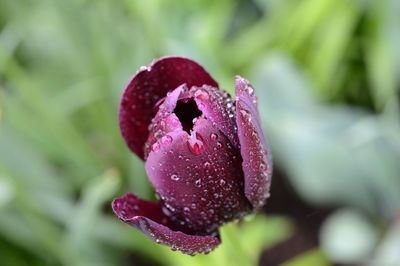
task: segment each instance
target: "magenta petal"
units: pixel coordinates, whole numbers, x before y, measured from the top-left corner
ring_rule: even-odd
[[[146,170],[150,180],[167,208],[171,212],[170,216],[175,218],[188,229],[199,233],[204,232],[209,234],[215,231],[221,224],[244,215],[250,211],[251,207],[244,193],[243,176],[240,153],[220,131],[212,126],[212,122],[202,118],[198,118],[193,128],[191,137],[184,131],[169,132],[168,135],[172,141],[168,146],[161,145],[159,151],[151,151],[146,162]]]
[[[144,152],[143,147],[148,135],[148,127],[152,119],[157,112],[156,103],[161,99],[166,96],[167,92],[172,90],[184,83],[189,87],[194,86],[201,86],[205,84],[216,87],[218,87],[217,83],[200,65],[193,61],[185,58],[177,57],[165,57],[155,61],[148,67],[136,73],[128,84],[123,93],[119,113],[119,120],[121,132],[129,148],[141,158],[144,159]]]
[[[237,75],[235,88],[236,98],[236,110],[237,114],[236,118],[241,149],[241,153],[243,160],[243,168],[245,179],[245,194],[255,209],[262,207],[268,198],[272,172],[272,164],[270,151],[262,130],[261,122],[257,107],[257,99],[254,94],[254,90],[247,80]]]
[[[235,148],[239,148],[239,141],[237,133],[236,120],[235,106],[234,101],[227,92],[221,90],[215,87],[205,85],[201,88],[193,87],[191,90],[198,107],[203,113],[205,117],[214,122],[216,127],[224,133],[233,145]]]
[[[179,250],[186,254],[193,255],[200,253],[208,253],[217,247],[220,243],[220,239],[214,236],[205,236],[189,235],[178,231],[174,231],[168,227],[168,217],[162,212],[160,203],[154,203],[142,200],[129,193],[122,198],[114,200],[112,206],[115,213],[123,222],[141,231],[154,241],[157,243],[165,245],[170,247],[174,250]]]

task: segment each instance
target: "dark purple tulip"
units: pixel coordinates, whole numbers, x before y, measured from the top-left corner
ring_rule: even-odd
[[[146,162],[146,171],[160,199],[158,203],[148,202],[128,193],[124,197],[114,200],[112,206],[115,213],[123,222],[140,230],[157,243],[166,245],[190,255],[209,252],[221,243],[217,228],[231,220],[239,218],[262,207],[268,198],[272,170],[271,155],[263,133],[253,88],[246,79],[237,76],[235,89],[236,99],[232,99],[229,94],[219,89],[217,83],[199,64],[186,58],[174,57],[166,57],[154,61],[150,66],[137,72],[126,87],[121,100],[119,119],[122,134],[130,149]]]

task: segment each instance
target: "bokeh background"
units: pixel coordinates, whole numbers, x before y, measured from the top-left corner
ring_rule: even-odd
[[[0,0],[0,265],[153,265],[157,266],[216,265],[250,266],[255,265],[400,265],[400,114],[399,103],[400,73],[400,0],[394,0],[154,0]],[[222,88],[232,93],[234,89],[234,75],[239,74],[249,79],[255,87],[265,131],[273,151],[275,167],[271,198],[262,212],[222,228],[222,245],[209,255],[186,256],[154,243],[139,232],[124,225],[111,212],[110,201],[128,191],[150,200],[154,199],[154,193],[144,171],[144,164],[127,149],[120,135],[117,118],[119,100],[125,85],[140,66],[147,65],[155,58],[166,55],[186,56],[200,62],[220,84]]]

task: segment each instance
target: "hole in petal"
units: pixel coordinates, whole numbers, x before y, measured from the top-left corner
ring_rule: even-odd
[[[176,106],[174,110],[174,112],[179,119],[181,123],[184,130],[190,134],[190,130],[192,129],[194,124],[193,123],[194,118],[200,117],[202,113],[198,108],[196,102],[192,99],[186,102],[182,101],[178,101]]]

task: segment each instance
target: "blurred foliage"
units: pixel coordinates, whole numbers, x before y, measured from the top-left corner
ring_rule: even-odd
[[[398,104],[400,81],[400,0],[219,0],[170,0],[122,1],[100,0],[0,0],[0,265],[142,265],[136,259],[167,265],[255,265],[260,251],[287,238],[291,231],[288,217],[255,217],[254,221],[228,225],[222,229],[223,244],[210,255],[191,258],[154,244],[142,234],[124,225],[110,213],[110,200],[128,191],[150,200],[155,196],[145,174],[143,163],[129,152],[120,136],[117,119],[119,99],[125,85],[134,72],[157,57],[171,54],[190,57],[201,63],[226,90],[233,93],[234,75],[239,74],[249,78],[255,86],[258,94],[260,111],[277,165],[286,172],[297,192],[306,200],[316,205],[348,206],[345,212],[333,213],[321,233],[321,248],[307,252],[289,261],[284,265],[330,265],[329,261],[360,262],[359,256],[371,245],[375,250],[362,262],[374,265],[395,265],[400,262],[398,219],[400,211],[400,124]],[[355,227],[372,233],[371,242],[348,256],[341,251],[348,244],[331,232],[353,231]],[[355,243],[367,235],[355,230],[351,240]]]

